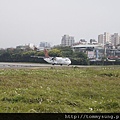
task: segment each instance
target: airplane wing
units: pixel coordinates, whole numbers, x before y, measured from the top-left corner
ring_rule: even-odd
[[[30,57],[37,58],[45,58],[42,56],[32,56]]]
[[[39,56],[32,56],[30,57],[37,58],[46,58],[48,57]],[[57,57],[49,57],[52,61],[53,60]]]

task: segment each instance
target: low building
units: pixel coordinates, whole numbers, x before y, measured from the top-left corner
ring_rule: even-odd
[[[77,51],[86,53],[87,54],[89,59],[101,60],[104,55],[104,46],[103,46],[96,44],[97,45],[91,44],[81,44],[73,46],[72,47],[73,51]]]
[[[45,48],[50,49],[51,47],[50,43],[46,42],[40,42],[39,46],[39,50],[44,50]]]
[[[15,47],[17,48],[15,49],[19,49],[24,50],[30,49],[30,46],[28,45],[20,45]]]
[[[80,41],[80,44],[87,44],[87,41],[84,39],[80,39],[79,43]]]
[[[94,39],[90,39],[90,44],[98,44],[98,42]]]

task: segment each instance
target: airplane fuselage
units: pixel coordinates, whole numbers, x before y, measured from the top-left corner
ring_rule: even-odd
[[[55,57],[51,57],[47,58],[44,58],[45,61],[49,63],[55,65],[53,64],[66,65],[70,65],[71,64],[71,60],[69,58]]]

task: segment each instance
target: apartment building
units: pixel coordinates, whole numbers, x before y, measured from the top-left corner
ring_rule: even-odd
[[[111,44],[115,46],[119,44],[120,44],[120,37],[118,33],[113,33],[115,34],[111,35]]]
[[[103,33],[105,34],[102,34],[98,35],[98,43],[102,44],[106,44],[111,42],[111,35],[109,33],[105,32]]]
[[[73,36],[65,35],[62,37],[61,44],[63,46],[72,46],[75,42],[74,37]]]
[[[99,35],[98,36],[98,43],[100,44],[104,44],[104,36],[105,35],[101,34]]]
[[[106,44],[111,42],[110,36],[111,37],[110,33],[104,32],[104,43]]]
[[[98,35],[98,43],[100,44],[104,44],[102,45],[110,43],[115,46],[119,44],[120,44],[120,37],[118,33],[111,34],[106,32],[103,33],[105,34],[102,34]]]

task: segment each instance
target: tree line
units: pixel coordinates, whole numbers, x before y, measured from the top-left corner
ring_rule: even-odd
[[[0,62],[26,62],[41,63],[46,63],[43,59],[39,58],[30,57],[33,56],[44,56],[44,51],[38,51],[30,49],[20,49],[12,48],[8,48],[6,49],[1,49],[0,52]],[[55,47],[49,50],[48,51],[49,56],[54,57],[69,57],[71,60],[73,65],[74,64],[78,64],[87,65],[89,61],[88,62],[87,55],[82,52],[73,52],[73,50],[69,47]]]
[[[120,64],[120,61],[111,62],[107,61],[89,61],[88,57],[86,56],[88,55],[83,52],[73,51],[71,47],[66,47],[56,46],[49,50],[48,51],[49,56],[54,57],[68,57],[70,58],[73,65],[116,65]],[[44,58],[44,51],[39,51],[35,50],[28,48],[30,49],[22,49],[12,48],[9,48],[5,49],[1,49],[0,52],[0,62],[23,62],[40,63],[47,63],[41,58],[36,58],[30,56],[43,56]]]

